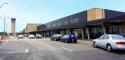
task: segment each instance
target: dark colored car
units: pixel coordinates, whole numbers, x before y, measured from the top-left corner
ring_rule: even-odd
[[[70,38],[68,34],[66,35],[64,35],[61,40],[62,42],[71,43],[77,43],[77,38],[76,40],[75,36],[71,35],[73,37]]]
[[[57,41],[61,40],[62,35],[60,34],[55,34],[51,36],[51,40],[56,41]]]

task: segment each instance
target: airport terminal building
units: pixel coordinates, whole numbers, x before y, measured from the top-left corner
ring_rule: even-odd
[[[76,34],[74,35],[78,35],[80,39],[93,39],[98,37],[103,34],[120,34],[124,35],[125,33],[125,12],[116,11],[105,9],[95,8],[91,8],[93,9],[86,10],[72,15],[68,16],[52,21],[45,24],[46,26],[46,28],[44,29],[40,29],[39,27],[38,31],[32,32],[33,33],[38,33],[48,36],[50,36],[57,33],[62,34],[66,34],[70,32]]]

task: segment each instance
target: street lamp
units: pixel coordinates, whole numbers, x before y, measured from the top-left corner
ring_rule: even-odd
[[[4,21],[4,38],[5,36],[5,18],[3,19]],[[0,8],[4,7],[2,6],[9,3],[2,3],[0,6]]]
[[[5,17],[4,19],[3,17],[4,23],[4,36],[5,38],[5,33],[7,33],[6,29],[7,29],[6,25],[7,27],[6,20],[7,19],[9,19],[9,17]]]

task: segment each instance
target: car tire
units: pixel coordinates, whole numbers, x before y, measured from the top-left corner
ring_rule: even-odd
[[[112,48],[110,44],[108,45],[107,46],[107,51],[110,52],[112,51]]]
[[[57,41],[57,39],[54,39],[54,41]]]
[[[69,43],[69,40],[66,39],[66,43]]]
[[[65,43],[67,43],[67,40],[65,40]]]
[[[96,48],[97,47],[95,43],[97,42],[93,42],[93,47]]]

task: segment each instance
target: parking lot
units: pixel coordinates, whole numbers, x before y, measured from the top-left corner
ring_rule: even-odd
[[[124,60],[125,58],[125,52],[107,52],[106,50],[98,48],[93,48],[91,44],[91,41],[83,40],[78,40],[78,43],[66,43],[58,41],[51,41],[50,38],[34,39],[22,38],[24,39],[18,39],[14,37],[10,37],[10,38],[4,41],[3,42],[0,46],[0,60],[18,60],[16,59],[21,60],[98,60],[96,59],[101,60]]]

